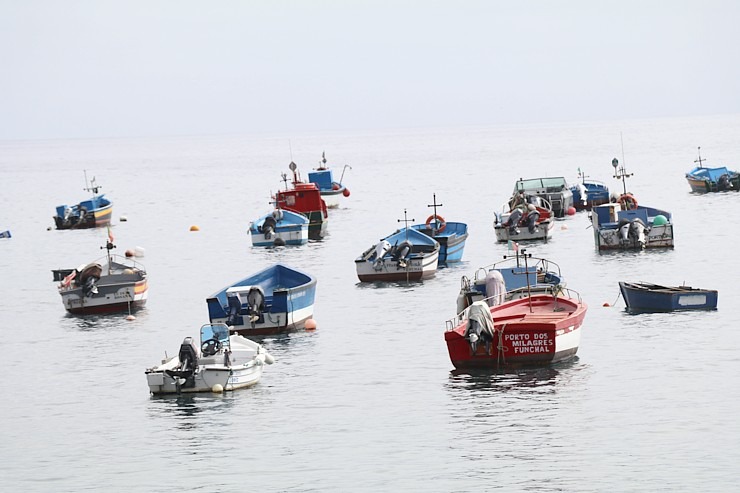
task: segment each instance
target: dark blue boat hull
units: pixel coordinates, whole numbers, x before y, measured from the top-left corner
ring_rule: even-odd
[[[626,309],[631,312],[665,312],[683,310],[711,310],[717,307],[718,294],[717,290],[709,290],[685,286],[669,287],[645,283],[635,283],[619,282],[620,290],[626,304]]]

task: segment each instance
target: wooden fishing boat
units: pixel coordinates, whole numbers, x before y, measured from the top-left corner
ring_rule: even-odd
[[[84,190],[92,193],[92,197],[77,204],[70,206],[64,204],[56,207],[56,214],[53,218],[55,222],[56,229],[62,230],[67,229],[84,229],[105,226],[110,224],[112,215],[112,202],[106,198],[104,194],[99,194],[99,189],[103,187],[96,184],[94,176],[88,185],[86,173],[85,174],[86,186]]]
[[[287,210],[305,215],[309,221],[308,233],[309,239],[316,240],[322,239],[326,234],[328,223],[328,211],[327,206],[321,195],[319,188],[313,183],[305,183],[301,181],[296,164],[291,161],[289,168],[293,174],[293,179],[289,187],[287,176],[283,172],[282,177],[285,184],[285,190],[278,191],[274,197],[276,208]]]
[[[435,239],[410,227],[405,227],[380,240],[377,244],[370,247],[355,260],[355,264],[358,277],[361,282],[392,281],[416,281],[433,277],[437,270],[440,245]]]
[[[591,213],[591,218],[594,234],[595,245],[598,250],[606,250],[658,248],[674,248],[674,233],[671,213],[666,210],[640,205],[634,195],[626,191],[625,178],[632,175],[626,173],[624,167],[617,169],[619,161],[615,158],[612,163],[615,169],[615,177],[622,179],[624,192],[613,202],[593,207]]]
[[[65,308],[70,313],[82,315],[121,312],[132,312],[146,305],[148,290],[147,274],[143,266],[132,259],[111,254],[111,250],[115,248],[112,235],[110,234],[105,246],[107,256],[73,269],[52,269],[54,282],[59,282],[58,290]]]
[[[265,247],[289,245],[302,245],[308,242],[308,235],[309,221],[305,215],[286,210],[276,209],[271,212],[250,223],[249,229],[252,245],[256,247]]]
[[[233,333],[244,335],[262,335],[286,332],[303,329],[307,320],[313,317],[316,283],[316,279],[310,275],[282,264],[277,263],[230,285],[218,291],[206,299],[210,323],[226,323]]]
[[[699,146],[699,157],[694,162],[699,164],[685,175],[692,192],[699,193],[703,193],[729,191],[740,191],[740,174],[725,167],[704,167],[702,163],[707,160],[701,158]]]
[[[578,168],[579,182],[570,187],[573,197],[573,205],[577,211],[586,210],[590,210],[595,206],[609,203],[610,199],[610,192],[608,186],[603,182],[596,180],[590,179]]]
[[[490,307],[485,301],[477,301],[467,308],[462,316],[449,321],[445,337],[450,359],[455,369],[494,368],[512,368],[548,365],[573,358],[578,351],[581,335],[581,329],[588,307],[575,292],[565,288],[556,295],[546,294],[533,294]]]
[[[620,281],[619,286],[621,294],[625,301],[627,310],[631,312],[662,312],[682,310],[709,310],[717,308],[718,291],[686,286],[666,286],[643,282],[624,282]]]

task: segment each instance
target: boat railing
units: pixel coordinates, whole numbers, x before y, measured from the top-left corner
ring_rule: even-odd
[[[500,294],[483,298],[478,301],[483,301],[490,305],[489,300],[494,300],[493,306],[498,306],[502,301],[510,301],[516,299],[522,299],[532,295],[549,295],[560,298],[577,300],[577,304],[582,304],[582,299],[579,292],[561,285],[543,284],[537,284],[532,286],[519,288]],[[466,320],[467,306],[465,309],[446,321],[446,331],[448,332],[453,330]]]

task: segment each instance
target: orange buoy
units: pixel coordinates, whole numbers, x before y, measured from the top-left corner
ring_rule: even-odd
[[[610,307],[611,305],[607,302],[606,302],[601,306],[606,307]]]
[[[343,192],[342,193],[344,197],[348,197],[350,196],[350,192],[348,188],[345,188]]]
[[[190,227],[190,231],[199,231],[200,229],[197,225],[193,225]]]
[[[577,212],[576,211],[575,207],[572,206],[567,209],[567,214],[572,216],[573,215]]]
[[[312,330],[316,330],[317,326],[317,324],[314,319],[307,319],[305,323],[305,329],[310,331]]]

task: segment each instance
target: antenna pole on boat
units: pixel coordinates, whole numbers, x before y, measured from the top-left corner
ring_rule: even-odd
[[[700,145],[698,148],[699,155],[698,159],[694,161],[694,163],[698,163],[698,167],[701,168],[702,168],[702,160],[700,152]],[[706,161],[705,159],[704,161]]]
[[[109,276],[111,273],[112,268],[111,257],[111,250],[115,248],[117,248],[116,247],[111,240],[109,235],[106,241],[106,245],[102,247],[99,248],[102,249],[106,249],[107,258],[108,262]]]
[[[623,184],[623,193],[625,194],[627,193],[626,189],[626,185],[625,178],[631,177],[634,173],[627,173],[623,164],[620,166],[617,158],[613,158],[612,165],[615,170],[615,174],[612,176],[617,179],[621,179]]]
[[[434,216],[435,220],[434,222],[435,226],[433,228],[434,233],[436,234],[438,228],[436,226],[438,223],[436,219],[437,219],[437,207],[441,207],[444,205],[442,204],[437,204],[436,201],[436,193],[433,193],[433,204],[429,205],[426,206],[429,207],[433,207]]]
[[[527,290],[530,313],[533,313],[532,303],[531,296],[531,288],[529,278],[528,265],[527,260],[528,256],[531,257],[531,254],[526,254],[526,249],[522,249],[521,254],[524,260],[524,267],[525,267],[524,271],[527,284]],[[517,253],[517,264],[519,256],[518,258],[519,253]]]

